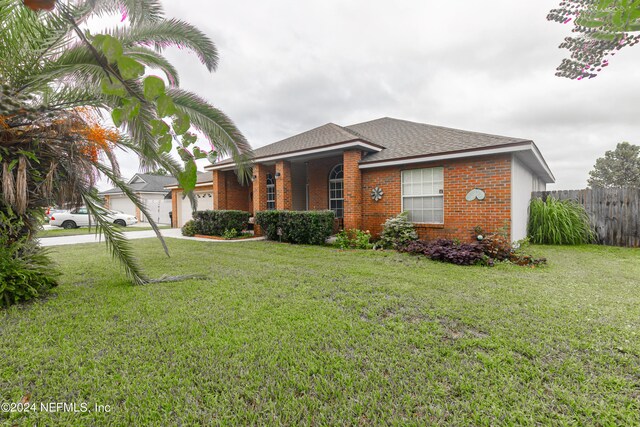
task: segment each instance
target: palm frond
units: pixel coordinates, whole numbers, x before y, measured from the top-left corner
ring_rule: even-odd
[[[179,76],[176,68],[163,56],[151,49],[140,46],[132,46],[127,49],[125,53],[130,57],[152,68],[160,69],[164,73],[168,80],[170,85],[175,86],[179,86]]]
[[[140,285],[148,283],[148,279],[144,274],[133,253],[130,242],[126,238],[123,232],[114,224],[106,218],[106,211],[101,207],[99,198],[90,193],[83,194],[84,203],[88,211],[95,219],[97,233],[103,233],[105,238],[105,242],[112,255],[112,257],[120,262],[126,274],[135,284]]]
[[[167,91],[174,101],[177,108],[190,117],[192,125],[198,130],[203,133],[220,154],[231,156],[238,167],[239,177],[242,181],[248,177],[248,162],[253,156],[251,146],[229,117],[200,97],[190,92],[181,89],[173,88]]]
[[[180,20],[172,19],[148,24],[146,23],[136,26],[111,29],[109,33],[120,40],[125,47],[154,45],[160,51],[167,47],[171,46],[189,49],[194,52],[211,73],[217,68],[218,54],[216,46],[207,35],[192,25]]]
[[[102,173],[117,187],[126,195],[147,219],[159,240],[161,241],[163,248],[167,256],[169,256],[168,248],[164,239],[156,223],[148,211],[144,203],[127,185],[121,178],[117,176],[105,165],[98,162],[95,165],[98,170]]]
[[[161,2],[157,0],[86,0],[84,4],[79,8],[79,12],[76,16],[80,22],[90,16],[96,16],[100,17],[120,14],[125,16],[133,26],[147,22],[156,22],[162,19],[164,14]]]

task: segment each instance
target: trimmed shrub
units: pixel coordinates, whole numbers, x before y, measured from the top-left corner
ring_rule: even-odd
[[[194,220],[188,220],[183,226],[181,230],[183,236],[193,237],[196,233],[196,229]]]
[[[418,235],[413,224],[408,219],[408,212],[403,212],[395,217],[387,219],[383,225],[383,230],[380,237],[379,245],[384,248],[392,248],[397,249],[406,245],[409,243],[418,239]]]
[[[333,245],[341,249],[371,249],[374,245],[370,242],[371,236],[368,230],[364,231],[357,229],[350,229],[342,231],[336,235],[336,241]]]
[[[533,199],[530,204],[529,214],[528,235],[532,243],[560,245],[572,245],[590,243],[595,241],[595,234],[591,227],[589,218],[583,206],[572,200],[559,200],[549,196],[544,202],[541,198]]]
[[[297,244],[312,244],[319,245],[324,244],[327,238],[332,234],[335,216],[334,212],[329,210],[325,211],[286,211],[271,210],[267,211],[256,212],[256,224],[261,227],[268,240],[279,240],[286,242]],[[281,235],[278,235],[278,229],[281,229]]]
[[[234,210],[207,210],[194,213],[194,229],[196,234],[211,236],[222,236],[228,230],[234,229],[237,230],[243,230],[247,227],[250,216],[249,212]]]

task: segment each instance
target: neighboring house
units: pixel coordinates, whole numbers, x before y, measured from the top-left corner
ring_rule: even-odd
[[[344,127],[330,123],[255,150],[251,184],[240,186],[234,171],[236,165],[230,159],[205,168],[213,173],[210,189],[214,209],[238,209],[253,212],[271,209],[307,210],[332,209],[344,228],[359,228],[379,235],[385,220],[406,210],[422,238],[448,237],[470,240],[479,226],[486,233],[504,231],[515,241],[526,236],[528,208],[531,192],[543,190],[555,179],[535,144],[530,140],[465,131],[389,118],[383,118]],[[184,224],[178,220],[173,226]]]
[[[192,208],[190,199],[186,196],[184,192],[180,187],[177,180],[173,179],[169,184],[164,187],[168,190],[172,192],[172,201],[173,223],[173,227],[181,227],[188,221],[192,219]],[[213,191],[212,172],[198,172],[196,186],[194,190],[194,194],[198,202],[197,210],[206,210],[213,209]]]
[[[142,199],[147,210],[155,222],[162,224],[170,224],[169,212],[171,211],[171,192],[164,187],[167,185],[176,181],[174,177],[139,173],[136,174],[128,181],[127,186]],[[148,220],[125,194],[118,188],[113,188],[98,194],[105,198],[105,205],[110,209],[118,211],[135,216],[141,222],[148,222]]]

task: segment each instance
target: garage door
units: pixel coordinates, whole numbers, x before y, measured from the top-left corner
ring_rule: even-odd
[[[150,198],[144,200],[145,205],[151,217],[156,223],[161,224],[169,224],[169,212],[171,209],[171,199],[148,199]],[[142,221],[147,223],[147,220],[143,215]]]
[[[183,199],[179,200],[178,207],[179,207],[180,215],[179,226],[181,227],[188,221],[192,219],[192,210],[190,201],[187,197]],[[213,209],[213,195],[211,191],[205,192],[196,192],[194,193],[198,200],[198,210],[206,210]],[[181,193],[180,198],[183,197]]]
[[[126,214],[135,216],[136,212],[135,206],[133,204],[127,197],[123,196],[117,197],[119,196],[111,196],[109,201],[109,205],[110,209],[122,212]]]

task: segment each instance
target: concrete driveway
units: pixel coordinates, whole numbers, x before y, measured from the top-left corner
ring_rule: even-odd
[[[58,246],[88,243],[104,243],[104,236],[91,234],[85,235],[68,236],[56,237],[48,237],[39,239],[41,246]],[[169,229],[161,229],[160,231],[163,237],[170,238],[175,238],[187,240],[202,241],[217,243],[231,243],[262,240],[265,238],[261,237],[248,239],[234,240],[215,240],[202,238],[188,237],[182,236],[180,228],[171,228]],[[152,230],[145,230],[143,231],[134,231],[122,233],[129,240],[149,238],[155,238],[157,234]]]

